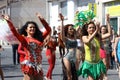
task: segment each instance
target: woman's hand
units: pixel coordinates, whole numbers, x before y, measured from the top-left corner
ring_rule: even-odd
[[[109,14],[106,14],[106,21],[109,22],[110,22],[110,18]]]
[[[96,24],[96,30],[98,31],[100,28],[100,22],[97,21]]]
[[[2,15],[2,18],[6,20],[10,21],[10,19],[9,15]]]
[[[36,13],[36,16],[39,18],[43,19],[43,17],[40,13]]]
[[[60,20],[64,21],[62,20],[64,20],[64,15],[63,17],[62,13],[59,13]]]

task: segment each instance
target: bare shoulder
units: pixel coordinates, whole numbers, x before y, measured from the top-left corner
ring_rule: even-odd
[[[88,36],[82,36],[82,41],[86,43],[87,40],[88,42]]]
[[[87,36],[82,36],[82,38],[83,40],[89,37]]]

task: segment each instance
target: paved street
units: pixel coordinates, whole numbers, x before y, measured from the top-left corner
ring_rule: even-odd
[[[6,49],[2,52],[1,53],[1,61],[2,67],[4,74],[5,80],[22,80],[23,76],[20,70],[20,65],[13,65],[12,58],[12,50],[10,45],[9,47],[7,46],[3,48]],[[53,72],[53,80],[62,80],[62,75],[61,60],[60,61],[59,57],[58,50],[56,55],[57,57],[55,68]],[[116,70],[109,70],[108,73],[108,79],[111,80],[120,80],[118,78],[118,74]],[[45,52],[44,49],[42,54],[43,56],[43,66],[44,74],[46,74],[48,66],[48,64],[45,56]],[[83,79],[82,77],[79,77],[79,80],[85,80],[87,79]]]

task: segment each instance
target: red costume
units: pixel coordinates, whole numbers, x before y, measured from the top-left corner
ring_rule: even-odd
[[[54,68],[55,64],[56,56],[55,57],[55,52],[57,44],[57,42],[55,41],[50,40],[47,45],[46,56],[49,56],[51,58],[48,58],[49,67],[46,75],[47,78],[52,79],[52,72]],[[54,40],[56,40],[55,38]]]
[[[9,21],[7,21],[9,25],[11,30],[13,33],[17,38],[20,42],[22,46],[21,45],[23,52],[21,52],[20,46],[18,49],[19,54],[21,55],[20,60],[21,64],[23,65],[22,68],[23,73],[32,74],[36,75],[39,74],[42,76],[43,76],[43,72],[41,67],[42,59],[41,53],[43,46],[43,42],[38,41],[37,39],[23,36],[18,33],[17,32],[14,27],[12,23]],[[50,33],[51,29],[45,20],[40,18],[40,20],[44,26],[46,30],[43,34],[43,38],[44,40],[49,33]]]

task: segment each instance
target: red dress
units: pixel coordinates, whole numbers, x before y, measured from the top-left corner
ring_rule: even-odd
[[[11,30],[16,37],[20,42],[22,44],[22,48],[25,53],[25,55],[24,60],[22,56],[20,59],[22,62],[21,64],[23,65],[22,68],[23,73],[32,74],[32,75],[35,74],[33,75],[40,74],[43,76],[43,72],[41,67],[42,59],[41,53],[43,45],[43,42],[38,41],[37,39],[23,36],[17,33],[17,31],[16,31],[14,26],[13,25],[10,21],[7,21]],[[40,19],[40,20],[44,26],[46,30],[43,34],[43,39],[45,39],[49,33],[50,33],[51,29],[47,23],[44,19]],[[21,54],[23,53],[18,53]]]

